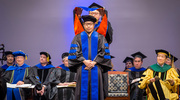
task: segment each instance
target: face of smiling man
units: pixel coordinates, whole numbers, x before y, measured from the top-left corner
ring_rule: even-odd
[[[14,58],[16,59],[15,60],[18,65],[18,66],[22,66],[24,64],[25,58],[24,56],[18,56]]]
[[[166,61],[166,59],[167,59],[165,54],[161,53],[158,53],[157,58],[157,63],[162,66]]]
[[[94,23],[91,21],[86,21],[85,23],[84,21],[83,27],[84,25],[84,29],[88,34],[94,31],[94,29],[95,23]]]
[[[7,63],[8,64],[12,65],[14,62],[14,56],[11,54],[10,54],[6,56],[7,60],[6,59]]]

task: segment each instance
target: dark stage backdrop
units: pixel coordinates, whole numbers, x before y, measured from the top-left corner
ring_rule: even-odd
[[[122,62],[126,56],[130,56],[134,52],[140,51],[145,54],[148,58],[144,59],[143,67],[147,67],[152,64],[156,63],[156,58],[155,49],[165,49],[169,51],[174,55],[180,59],[180,17],[180,0],[114,0],[51,0],[0,0],[0,44],[5,44],[5,49],[14,51],[21,50],[28,54],[28,59],[26,63],[32,66],[39,63],[39,51],[46,51],[50,53],[52,58],[52,62],[54,66],[61,64],[61,54],[64,52],[69,51],[71,42],[74,36],[73,23],[73,9],[77,6],[89,6],[93,1],[102,5],[108,10],[109,20],[111,22],[114,32],[113,38],[114,38],[113,42],[110,46],[111,55],[116,57],[112,60],[115,69],[121,71],[124,69],[124,65]],[[180,61],[178,61],[174,64],[178,67],[180,66]]]

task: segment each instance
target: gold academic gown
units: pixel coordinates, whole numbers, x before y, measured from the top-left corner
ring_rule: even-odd
[[[146,89],[147,95],[148,96],[148,100],[156,100],[153,96],[153,94],[157,95],[158,100],[160,100],[160,95],[158,94],[164,93],[165,98],[171,100],[177,100],[179,98],[177,92],[176,94],[177,90],[177,87],[180,83],[180,79],[178,78],[179,76],[175,69],[173,68],[169,68],[167,71],[161,72],[156,71],[150,67],[149,66],[145,72],[144,71],[142,78],[141,76],[141,81],[139,82],[139,86],[137,86],[141,89],[147,88]],[[150,79],[156,77],[154,76],[158,76],[160,79],[159,81],[160,85],[160,86],[159,86],[156,85],[155,82],[151,83],[150,81]],[[172,87],[168,81],[166,81],[167,79],[172,79],[174,80],[174,84]],[[153,91],[149,88],[152,87],[154,87],[155,91]],[[156,90],[160,90],[160,87],[161,85],[162,88],[162,92]],[[152,65],[154,66],[161,67],[157,64]],[[166,63],[165,66],[167,66]],[[148,84],[148,88],[145,87],[147,87]],[[150,83],[151,85],[150,87]]]

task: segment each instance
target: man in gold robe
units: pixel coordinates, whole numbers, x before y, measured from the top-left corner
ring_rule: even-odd
[[[142,89],[146,88],[146,89],[148,100],[167,100],[165,99],[172,100],[177,100],[179,98],[177,93],[177,85],[179,85],[180,81],[178,77],[179,76],[175,69],[170,66],[164,63],[169,55],[169,54],[170,53],[165,50],[159,49],[161,50],[155,50],[157,55],[157,63],[148,67],[146,71],[143,74],[139,83],[139,88]]]

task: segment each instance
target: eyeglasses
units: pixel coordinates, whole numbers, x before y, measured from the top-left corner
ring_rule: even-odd
[[[96,12],[90,12],[89,14],[93,16],[94,15],[98,15],[100,13]]]
[[[90,25],[91,26],[94,24],[92,23],[84,23],[85,27],[86,26]]]

